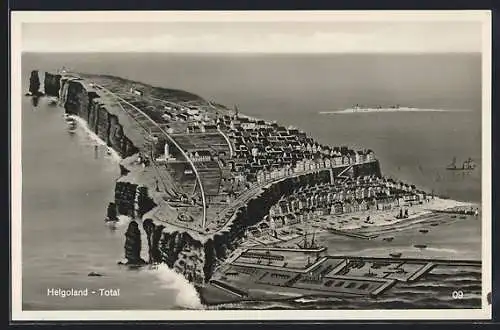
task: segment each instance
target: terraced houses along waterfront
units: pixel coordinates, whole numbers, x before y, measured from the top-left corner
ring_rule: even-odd
[[[277,203],[271,207],[268,220],[277,228],[290,224],[294,224],[324,215],[334,215],[372,210],[377,211],[409,207],[427,202],[434,196],[421,190],[417,190],[415,186],[396,181],[392,179],[370,176],[365,176],[330,184],[323,183],[312,186],[303,186],[298,188],[290,195],[283,198]]]

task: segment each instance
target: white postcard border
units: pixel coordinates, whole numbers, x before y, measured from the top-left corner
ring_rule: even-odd
[[[179,320],[191,321],[214,320],[239,320],[244,321],[267,320],[406,320],[410,319],[439,320],[447,319],[454,320],[481,319],[491,319],[491,306],[487,302],[487,293],[491,292],[491,237],[491,57],[491,11],[460,11],[329,11],[215,12],[135,12],[131,11],[91,12],[11,12],[11,179],[11,317],[12,321],[30,321],[141,320]],[[22,23],[35,22],[156,22],[167,20],[171,22],[197,22],[244,21],[248,22],[311,21],[381,21],[385,22],[410,21],[475,21],[482,22],[482,151],[482,241],[482,290],[483,294],[482,309],[384,310],[287,310],[283,311],[259,310],[210,311],[202,310],[167,311],[163,310],[153,311],[132,310],[112,311],[22,311],[22,246],[21,242],[22,226],[21,202],[22,198],[21,121],[21,65]]]

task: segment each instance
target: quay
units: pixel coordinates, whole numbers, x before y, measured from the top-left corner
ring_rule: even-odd
[[[400,284],[417,282],[436,268],[446,266],[460,267],[465,266],[481,267],[481,261],[471,260],[455,260],[404,258],[363,257],[359,256],[341,255],[336,256],[324,255],[325,249],[315,249],[314,259],[308,249],[276,248],[248,248],[242,250],[218,269],[209,284],[213,290],[231,291],[232,297],[236,296],[240,299],[252,299],[267,291],[271,296],[281,295],[304,296],[309,295],[332,296],[357,296],[378,297]]]
[[[378,235],[365,235],[358,233],[344,231],[331,228],[329,228],[328,231],[334,234],[338,235],[345,236],[353,238],[363,239],[368,240],[378,237]]]
[[[469,215],[478,216],[478,211],[476,210],[430,210],[431,212],[436,213],[452,214],[459,215]]]

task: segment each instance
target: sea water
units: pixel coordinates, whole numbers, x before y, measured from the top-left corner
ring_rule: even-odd
[[[373,149],[380,160],[384,174],[404,179],[421,187],[459,200],[480,201],[480,168],[471,173],[454,173],[444,169],[454,156],[460,160],[471,156],[481,166],[481,111],[480,56],[475,54],[455,55],[261,55],[251,56],[164,54],[24,54],[22,59],[24,92],[27,88],[30,70],[50,71],[65,66],[76,71],[111,74],[164,87],[183,89],[228,106],[237,105],[243,113],[300,127],[324,144],[360,146]],[[104,225],[107,203],[113,199],[114,183],[119,173],[117,160],[106,153],[105,146],[95,147],[100,144],[80,126],[75,134],[68,133],[61,108],[50,106],[42,99],[35,108],[28,97],[24,97],[22,108],[23,206],[22,231],[23,261],[23,308],[28,310],[55,309],[166,309],[201,307],[194,288],[166,267],[132,270],[116,264],[123,256],[125,222],[114,229]],[[471,220],[457,225],[450,224],[448,237],[444,225],[437,240],[443,240],[445,249],[456,251],[477,251],[463,254],[475,259],[479,258],[480,222]],[[466,110],[462,112],[349,114],[345,115],[323,114],[319,112],[342,109],[358,103]],[[60,298],[47,296],[47,288],[121,288],[119,297]],[[455,230],[470,236],[465,246],[449,242]],[[339,250],[370,249],[336,240]],[[254,304],[232,304],[230,308],[259,307]],[[339,308],[339,303],[327,299],[325,307]],[[285,308],[305,307],[300,304],[287,302]],[[102,277],[88,277],[91,271],[101,273]],[[260,304],[261,308],[274,308],[272,304]],[[351,301],[347,307],[356,307],[358,303]]]

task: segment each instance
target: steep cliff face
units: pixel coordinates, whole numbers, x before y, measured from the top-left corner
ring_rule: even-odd
[[[368,163],[360,164],[353,168],[353,173],[354,177],[363,176],[367,176],[374,175],[378,177],[381,177],[381,173],[380,164],[378,160],[376,160],[376,161]]]
[[[146,263],[140,256],[141,248],[141,234],[139,228],[139,226],[136,221],[130,221],[127,232],[125,234],[126,239],[124,247],[125,251],[125,257],[127,261],[127,264],[138,265]]]
[[[330,182],[330,175],[328,171],[324,171],[288,179],[274,184],[264,190],[262,194],[249,201],[246,206],[238,210],[229,231],[218,234],[203,243],[191,237],[188,233],[179,231],[169,232],[162,226],[155,225],[151,219],[144,220],[143,225],[148,240],[149,252],[149,263],[161,262],[165,263],[191,281],[199,284],[207,282],[212,275],[218,259],[223,260],[239,245],[239,240],[244,236],[246,228],[260,222],[269,211],[270,207],[274,204],[283,196],[289,195],[298,185],[313,184],[324,182]]]
[[[45,94],[49,96],[51,96],[58,97],[59,95],[60,85],[61,75],[57,74],[45,73],[44,82],[44,86]]]
[[[60,103],[64,106],[66,113],[79,116],[87,121],[89,128],[99,136],[109,146],[118,152],[124,158],[128,157],[138,152],[138,148],[134,144],[124,133],[123,127],[119,122],[116,116],[108,112],[105,105],[100,99],[98,94],[92,91],[88,91],[79,79],[74,79],[60,78],[50,74],[46,80],[47,86],[53,95],[58,95],[60,99]]]

